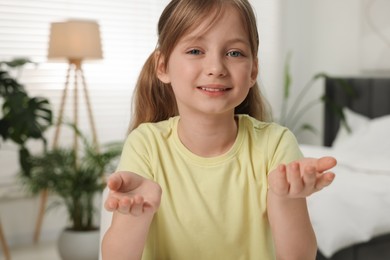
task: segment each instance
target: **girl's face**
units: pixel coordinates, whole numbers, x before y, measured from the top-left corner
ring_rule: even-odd
[[[234,108],[240,104],[246,97],[250,88],[255,84],[257,75],[257,60],[251,52],[248,35],[238,11],[232,7],[228,6],[218,20],[210,27],[210,20],[206,20],[198,26],[194,26],[179,41],[173,50],[165,70],[163,60],[158,64],[158,78],[165,83],[171,83],[177,102],[180,115],[199,113],[210,115],[215,114],[234,114]]]

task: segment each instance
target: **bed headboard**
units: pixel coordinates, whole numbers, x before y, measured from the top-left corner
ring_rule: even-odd
[[[325,81],[325,93],[326,97],[332,100],[337,104],[342,107],[346,106],[352,110],[357,112],[370,118],[373,118],[385,115],[390,113],[390,78],[336,78],[328,77]],[[340,124],[340,120],[335,114],[333,109],[329,103],[325,103],[324,140],[324,146],[330,146],[335,138]],[[347,93],[344,88],[340,84],[341,81],[345,81],[353,92],[352,95]]]

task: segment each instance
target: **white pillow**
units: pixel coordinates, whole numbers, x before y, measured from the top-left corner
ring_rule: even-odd
[[[364,126],[359,127],[359,129],[355,131],[346,138],[337,144],[334,148],[346,150],[351,149],[360,149],[365,152],[372,152],[377,153],[377,151],[389,150],[390,148],[389,142],[390,126],[390,114],[385,116],[380,117],[367,121]]]
[[[351,130],[349,133],[345,126],[341,124],[335,139],[332,145],[333,147],[337,147],[347,140],[354,134],[360,131],[366,127],[367,127],[367,123],[370,122],[370,118],[367,117],[353,111],[346,107],[344,107],[343,110],[344,115],[347,123]]]
[[[390,140],[389,136],[390,130],[390,115],[387,115],[370,120],[364,127],[362,127],[357,131],[352,134],[346,139],[339,143],[334,148],[339,154],[340,161],[348,164],[356,168],[365,169],[369,172],[377,171],[390,173],[390,167],[389,163],[390,155]]]

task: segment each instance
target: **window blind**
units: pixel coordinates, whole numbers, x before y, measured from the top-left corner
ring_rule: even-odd
[[[26,57],[39,64],[25,66],[19,78],[20,82],[24,84],[29,94],[43,96],[49,98],[55,117],[58,116],[60,100],[65,83],[67,63],[55,63],[47,60],[50,23],[72,19],[90,19],[99,22],[104,59],[97,61],[83,61],[83,68],[90,96],[99,142],[122,141],[125,137],[130,119],[131,101],[134,86],[143,63],[155,47],[157,39],[157,24],[159,16],[169,0],[117,0],[113,1],[101,0],[0,0],[0,61],[9,60],[18,57]],[[0,184],[10,176],[14,176],[18,168],[16,152],[17,148],[11,144],[7,143],[0,146]],[[80,91],[79,98],[79,127],[90,137],[90,131],[84,99],[84,95]],[[69,91],[64,115],[67,121],[72,121],[73,110],[72,91]],[[70,144],[71,140],[66,130],[61,132],[61,142]],[[47,132],[49,146],[53,135],[54,129]],[[36,144],[31,143],[33,151]]]

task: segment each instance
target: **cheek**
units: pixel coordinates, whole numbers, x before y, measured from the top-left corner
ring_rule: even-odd
[[[247,66],[243,66],[238,69],[237,70],[237,75],[239,75],[239,78],[242,83],[247,83],[251,88],[254,84],[256,79],[256,73],[253,73],[253,67],[250,65],[245,65]]]
[[[169,73],[171,77],[172,81],[172,84],[175,84],[175,82],[186,83],[184,82],[191,83],[187,81],[192,81],[196,74],[196,69],[191,65],[184,63],[177,63],[173,64],[170,67]]]

